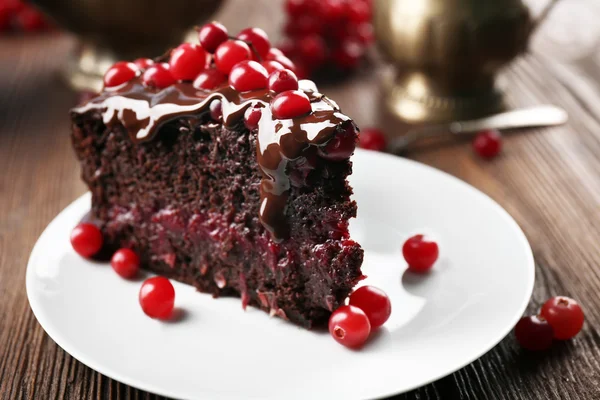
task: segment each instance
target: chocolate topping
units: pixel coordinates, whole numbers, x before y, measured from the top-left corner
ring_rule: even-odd
[[[228,86],[210,92],[194,88],[191,83],[179,83],[159,91],[149,89],[142,84],[139,77],[115,89],[107,89],[97,97],[71,111],[80,115],[95,110],[102,110],[104,114],[104,123],[109,126],[119,122],[125,127],[133,141],[138,143],[151,140],[163,124],[180,117],[198,115],[208,112],[211,101],[218,100],[222,101],[223,124],[228,127],[233,127],[242,121],[247,107],[260,107],[262,114],[258,126],[257,159],[263,176],[260,187],[261,199],[259,218],[262,224],[270,232],[275,241],[281,241],[288,236],[288,227],[284,215],[291,184],[288,171],[290,162],[307,156],[311,147],[323,147],[341,130],[342,123],[351,121],[349,117],[342,114],[336,104],[318,92],[312,81],[300,81],[300,89],[306,93],[311,102],[312,110],[310,114],[291,119],[279,120],[273,117],[269,103],[274,96],[268,89],[241,93]]]

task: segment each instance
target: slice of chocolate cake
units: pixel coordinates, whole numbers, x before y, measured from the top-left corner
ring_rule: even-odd
[[[362,276],[360,269],[363,258],[362,248],[348,237],[348,220],[356,215],[357,208],[346,179],[351,172],[350,158],[357,138],[357,127],[333,102],[317,92],[311,81],[302,81],[296,94],[310,99],[310,112],[290,118],[275,118],[289,111],[277,109],[275,92],[266,88],[247,91],[235,90],[236,84],[220,83],[212,90],[202,89],[203,85],[180,80],[163,88],[148,84],[148,78],[139,71],[123,83],[105,89],[99,96],[72,110],[72,137],[75,150],[82,167],[82,176],[92,194],[92,217],[99,222],[108,249],[132,248],[139,254],[144,268],[191,285],[215,296],[229,295],[240,296],[244,307],[248,304],[307,327],[324,325],[332,311],[341,305]]]

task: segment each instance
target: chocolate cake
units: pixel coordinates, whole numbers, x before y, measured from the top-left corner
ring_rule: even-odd
[[[106,89],[98,96],[72,110],[72,138],[77,157],[81,162],[82,176],[92,194],[91,214],[103,232],[105,244],[112,250],[125,247],[134,249],[141,258],[143,267],[158,274],[193,285],[200,291],[216,296],[240,296],[244,307],[249,304],[308,328],[325,325],[331,312],[341,305],[362,276],[360,268],[363,258],[361,246],[349,238],[348,220],[356,216],[357,206],[350,198],[352,191],[346,180],[352,169],[350,158],[359,132],[352,120],[340,112],[336,104],[318,92],[311,81],[301,81],[299,90],[309,96],[312,112],[291,119],[276,119],[271,109],[274,93],[267,89],[239,92],[226,83],[211,91],[198,89],[190,82],[179,82],[162,89],[147,87],[139,75],[116,88]],[[261,115],[256,127],[246,127],[244,116],[249,110],[260,110]]]

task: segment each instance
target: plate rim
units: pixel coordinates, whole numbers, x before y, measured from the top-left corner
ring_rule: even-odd
[[[505,222],[509,223],[518,235],[518,240],[523,243],[526,250],[527,262],[524,266],[527,270],[528,284],[522,302],[508,325],[488,340],[481,350],[475,351],[476,355],[462,360],[453,367],[441,373],[433,375],[429,378],[410,385],[400,391],[388,391],[372,398],[381,399],[400,394],[422,387],[450,375],[474,362],[490,351],[504,339],[512,330],[525,311],[531,299],[535,283],[535,260],[531,246],[523,230],[511,215],[497,202],[485,193],[464,181],[444,171],[417,161],[384,153],[358,149],[356,153],[363,157],[385,158],[394,163],[405,164],[424,169],[429,173],[440,175],[444,179],[448,179],[471,193],[484,199],[499,212]],[[61,334],[55,331],[52,324],[44,317],[40,318],[40,305],[34,300],[32,301],[33,282],[35,278],[32,264],[40,248],[41,239],[46,235],[61,216],[87,198],[91,201],[91,193],[87,191],[70,203],[57,214],[44,229],[36,241],[31,251],[26,268],[26,288],[27,298],[31,309],[40,326],[53,341],[67,353],[80,362],[90,368],[109,378],[133,387],[158,395],[183,399],[192,399],[184,396],[180,397],[175,390],[166,391],[159,387],[155,387],[151,382],[143,382],[131,377],[122,375],[108,367],[96,364],[86,356],[63,341]],[[227,399],[233,399],[237,397],[227,393],[220,393],[218,398]]]

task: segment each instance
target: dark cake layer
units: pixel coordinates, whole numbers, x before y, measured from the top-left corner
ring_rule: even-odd
[[[250,304],[307,327],[325,324],[331,311],[341,305],[355,284],[361,279],[362,249],[348,237],[348,219],[356,216],[356,204],[350,200],[351,190],[345,180],[351,172],[350,160],[334,161],[319,157],[319,146],[305,146],[300,155],[292,160],[285,158],[285,171],[289,184],[283,211],[289,234],[284,238],[273,238],[260,219],[261,194],[260,187],[265,175],[257,165],[257,131],[248,131],[240,121],[224,124],[211,121],[207,111],[201,109],[193,115],[184,115],[164,122],[149,141],[137,142],[119,119],[107,122],[102,107],[89,107],[85,111],[73,113],[73,144],[82,165],[82,176],[92,192],[92,214],[100,223],[108,246],[112,248],[129,247],[137,251],[145,268],[195,286],[201,291],[219,295],[241,295],[243,305]],[[347,119],[334,126],[333,136],[355,138],[357,133],[352,122]]]

